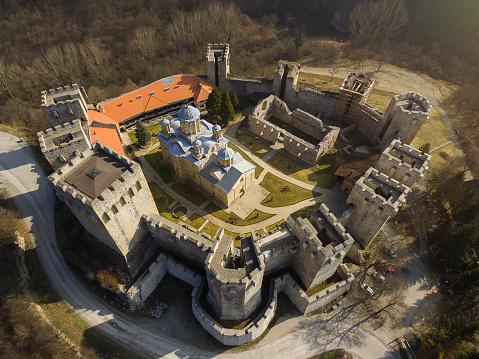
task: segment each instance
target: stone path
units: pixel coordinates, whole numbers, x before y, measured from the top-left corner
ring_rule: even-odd
[[[428,152],[431,153],[450,144],[453,142],[451,141],[449,141],[447,142],[435,147]]]
[[[190,202],[171,188],[175,181],[166,184],[143,156],[158,146],[158,143],[154,144],[147,149],[140,150],[135,153],[140,163],[145,176],[148,182],[154,182],[167,194],[175,200],[185,205],[188,210],[188,214],[196,213],[215,225],[231,232],[240,233],[246,233],[265,228],[282,220],[292,213],[305,207],[319,203],[325,203],[333,211],[344,203],[347,196],[337,188],[327,189],[311,185],[290,177],[275,169],[251,152],[244,146],[229,135],[225,134],[224,136],[235,145],[242,149],[251,159],[264,169],[257,180],[258,185],[262,181],[267,173],[271,173],[276,176],[299,187],[315,192],[319,195],[292,205],[279,207],[267,207],[258,202],[253,206],[257,209],[265,213],[274,214],[273,216],[263,221],[251,225],[243,226],[239,226],[227,223],[209,213],[204,209],[210,201],[208,200],[204,203],[198,206]],[[234,133],[239,125],[239,122],[231,126],[226,133]]]

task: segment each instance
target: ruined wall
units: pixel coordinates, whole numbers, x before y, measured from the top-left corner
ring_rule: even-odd
[[[238,96],[242,96],[247,97],[255,93],[272,93],[273,82],[261,79],[245,78],[233,78],[231,77],[226,80],[226,85],[229,92],[235,92]]]

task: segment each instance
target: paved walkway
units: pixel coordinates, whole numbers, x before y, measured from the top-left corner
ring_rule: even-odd
[[[344,203],[346,196],[343,192],[336,188],[331,189],[327,189],[305,183],[286,175],[272,167],[247,149],[247,148],[230,136],[225,134],[224,136],[235,145],[242,149],[256,163],[264,169],[257,180],[258,185],[262,181],[267,173],[271,173],[276,176],[286,181],[305,189],[319,193],[315,197],[297,203],[292,205],[279,207],[267,207],[258,202],[254,207],[262,212],[275,215],[265,220],[251,225],[243,226],[239,226],[227,223],[209,213],[204,209],[209,201],[198,206],[192,203],[171,188],[172,183],[166,184],[143,156],[158,146],[159,143],[154,144],[147,149],[141,149],[135,153],[141,165],[145,176],[148,182],[155,182],[164,192],[177,201],[185,205],[188,209],[188,214],[196,213],[215,225],[229,231],[237,233],[245,233],[265,228],[284,219],[292,213],[305,207],[320,203],[325,203],[333,211]],[[233,133],[239,125],[239,123],[233,125],[228,129],[227,133]]]

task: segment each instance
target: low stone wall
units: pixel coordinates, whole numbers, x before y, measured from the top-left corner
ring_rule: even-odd
[[[330,120],[338,95],[336,94],[329,93],[310,88],[298,91],[294,88],[290,88],[286,90],[285,101],[291,109],[300,108],[307,112],[324,119]]]

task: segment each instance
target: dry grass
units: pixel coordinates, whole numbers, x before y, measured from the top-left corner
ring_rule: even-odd
[[[245,133],[241,132],[237,132],[236,139],[239,142],[244,146],[249,149],[252,153],[261,158],[268,153],[271,149],[268,145],[257,139]]]
[[[270,207],[278,207],[291,205],[313,197],[319,195],[319,193],[311,191],[295,185],[277,177],[270,173],[268,173],[260,184],[263,188],[267,189],[270,193],[266,199],[262,203],[262,205]]]

